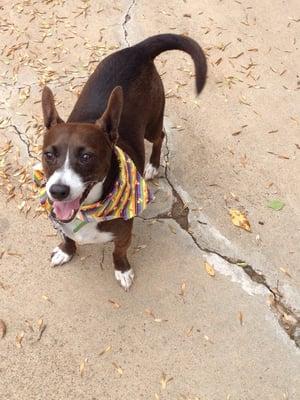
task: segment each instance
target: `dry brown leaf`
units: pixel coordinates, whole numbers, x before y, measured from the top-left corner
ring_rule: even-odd
[[[186,334],[188,338],[189,337],[192,335],[192,334],[194,327],[192,326],[187,332]]]
[[[117,372],[118,372],[118,373],[121,377],[123,374],[123,369],[114,362],[112,364]]]
[[[42,295],[42,299],[49,302],[49,303],[53,304],[53,301],[46,295]]]
[[[281,159],[288,160],[290,159],[290,157],[285,155],[278,154],[271,151],[266,152],[272,155],[276,156]]]
[[[242,104],[247,106],[251,106],[251,103],[248,102],[245,96],[240,96],[239,100],[240,104]]]
[[[30,95],[30,86],[27,86],[29,87],[20,90],[19,97],[19,106],[23,104]]]
[[[6,254],[10,256],[13,256],[21,258],[23,256],[21,254],[14,252],[7,251]]]
[[[287,276],[290,278],[292,278],[291,274],[285,269],[285,268],[281,267],[279,268],[281,272],[282,272]]]
[[[6,326],[5,322],[1,319],[0,320],[0,339],[1,339],[5,336],[6,332]]]
[[[205,340],[213,344],[213,341],[206,335],[203,336]]]
[[[40,318],[37,322],[37,325],[39,330],[39,332],[44,324],[43,321],[42,317],[41,320]]]
[[[111,350],[111,346],[109,346],[107,347],[99,353],[99,356],[101,356],[110,351]]]
[[[25,334],[23,330],[21,333],[16,336],[16,344],[18,348],[21,348],[22,346],[22,341],[24,337]]]
[[[87,358],[83,360],[80,362],[79,373],[80,371],[80,376],[83,377],[87,361]]]
[[[173,234],[176,234],[176,229],[172,226],[169,224],[168,223],[168,227]]]
[[[241,228],[249,232],[251,232],[251,229],[249,221],[243,213],[236,209],[230,209],[229,212],[231,217],[232,223],[236,226]]]
[[[166,381],[167,377],[166,379],[166,375],[163,371],[160,381],[160,382],[162,390],[165,390],[166,389],[166,385],[167,385]]]
[[[113,308],[118,309],[122,306],[121,305],[115,301],[110,299],[107,301],[113,305]]]
[[[156,317],[153,311],[149,309],[145,309],[145,313],[153,318],[153,321],[159,323],[163,322],[167,322],[168,320],[163,319],[159,318]]]
[[[179,294],[179,296],[184,297],[185,295],[186,287],[186,283],[184,282],[182,282],[181,288]]]
[[[228,58],[230,59],[236,59],[240,57],[245,53],[243,52],[240,53],[235,56],[232,56]]]
[[[238,314],[238,318],[241,326],[243,326],[244,316],[243,318],[243,313],[240,311]]]
[[[161,377],[160,382],[162,390],[165,390],[167,386],[168,383],[174,379],[172,377],[168,378],[167,377],[167,376],[163,371]]]
[[[154,318],[155,318],[154,312],[150,309],[145,309],[145,313]]]
[[[46,323],[45,325],[43,319],[39,319],[37,322],[38,330],[39,330],[39,334],[37,338],[37,340],[38,342],[41,338],[46,328]]]
[[[31,332],[34,332],[34,329],[31,322],[27,320],[25,320],[25,322],[27,326]]]
[[[210,275],[212,277],[216,276],[215,275],[215,271],[212,265],[211,265],[207,262],[205,260],[204,265],[205,269],[209,276]]]

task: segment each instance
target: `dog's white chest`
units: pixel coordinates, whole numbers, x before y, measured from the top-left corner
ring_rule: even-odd
[[[72,222],[64,224],[60,224],[60,229],[65,235],[79,244],[107,243],[113,239],[113,234],[109,232],[104,232],[97,229],[97,221],[90,222],[80,228],[78,231],[74,232],[74,228],[76,231],[76,223]]]

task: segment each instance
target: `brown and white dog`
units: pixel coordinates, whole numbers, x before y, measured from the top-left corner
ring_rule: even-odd
[[[47,181],[46,188],[48,198],[53,204],[59,227],[63,235],[63,242],[55,248],[51,256],[52,265],[57,266],[68,262],[76,252],[76,243],[102,243],[114,240],[114,249],[113,256],[116,278],[125,290],[129,289],[133,281],[134,274],[127,258],[127,251],[131,242],[133,219],[125,220],[121,218],[109,221],[89,223],[76,234],[72,229],[72,222],[81,204],[89,204],[105,198],[110,191],[119,174],[119,167],[114,150],[116,144],[132,159],[138,171],[147,179],[153,179],[158,173],[162,144],[164,139],[163,122],[165,99],[162,82],[153,62],[154,58],[164,51],[176,49],[187,52],[193,58],[196,74],[196,87],[198,95],[205,84],[207,68],[205,56],[199,45],[190,38],[173,34],[161,34],[149,38],[131,47],[119,51],[105,58],[98,66],[85,85],[66,123],[60,118],[56,109],[52,92],[48,87],[43,88],[42,105],[46,132],[44,137],[42,163],[45,176]],[[145,160],[144,138],[153,144],[149,162],[144,169]]]

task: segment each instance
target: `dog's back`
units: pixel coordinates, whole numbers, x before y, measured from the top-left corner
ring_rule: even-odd
[[[172,34],[163,34],[153,36],[131,47],[119,51],[105,58],[98,66],[84,87],[67,122],[89,122],[94,123],[103,113],[106,107],[108,99],[113,89],[117,86],[121,86],[124,94],[124,104],[119,129],[119,139],[118,143],[132,158],[140,171],[144,170],[144,137],[153,143],[161,136],[165,99],[162,82],[153,62],[154,58],[164,51],[171,50],[182,50],[189,54],[194,61],[196,76],[196,90],[198,95],[204,86],[206,78],[207,66],[204,53],[200,46],[193,39],[183,36]]]
[[[126,104],[136,103],[137,108],[136,111],[143,110],[151,104],[153,95],[163,96],[162,85],[156,86],[161,81],[157,77],[157,72],[153,63],[154,58],[164,51],[171,50],[181,50],[189,54],[194,61],[196,74],[196,84],[197,94],[199,94],[204,86],[206,78],[207,66],[205,56],[200,46],[192,39],[184,36],[172,34],[159,34],[151,37],[133,46],[114,53],[103,60],[98,66],[87,82],[68,120],[70,122],[94,122],[104,111],[110,94],[115,86],[122,86],[124,94],[124,109],[123,113],[126,113]],[[153,119],[153,112],[151,116]]]

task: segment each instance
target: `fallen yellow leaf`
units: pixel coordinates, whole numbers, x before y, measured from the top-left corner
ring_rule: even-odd
[[[80,369],[79,367],[80,376],[83,377],[87,361],[87,358],[83,360],[80,362]]]
[[[212,344],[215,343],[206,335],[204,335],[204,339]]]
[[[111,350],[111,346],[109,346],[107,347],[99,353],[99,356],[101,356],[110,351]]]
[[[184,297],[186,288],[186,283],[184,282],[182,282],[181,289],[179,295],[179,296]]]
[[[167,379],[167,375],[163,372],[162,371],[161,380],[160,378],[161,389],[164,390],[166,389],[168,383],[172,381],[173,379],[172,377],[168,378]]]
[[[231,217],[232,223],[236,226],[240,227],[245,230],[249,232],[251,232],[251,229],[249,221],[243,213],[236,209],[230,209],[229,212]]]
[[[291,274],[285,269],[285,268],[281,267],[279,268],[281,272],[282,272],[290,278],[292,278]]]
[[[123,369],[114,362],[112,364],[117,372],[118,372],[118,373],[121,377],[123,374]]]
[[[38,328],[40,331],[43,325],[44,325],[43,320],[44,319],[39,319],[37,322]]]
[[[213,277],[215,276],[215,271],[213,267],[214,266],[211,266],[208,262],[204,262],[204,266],[206,270],[206,271],[208,274],[209,275]]]
[[[163,390],[166,389],[167,383],[166,384],[167,377],[166,379],[166,375],[163,371],[160,381],[161,385],[161,387]]]

